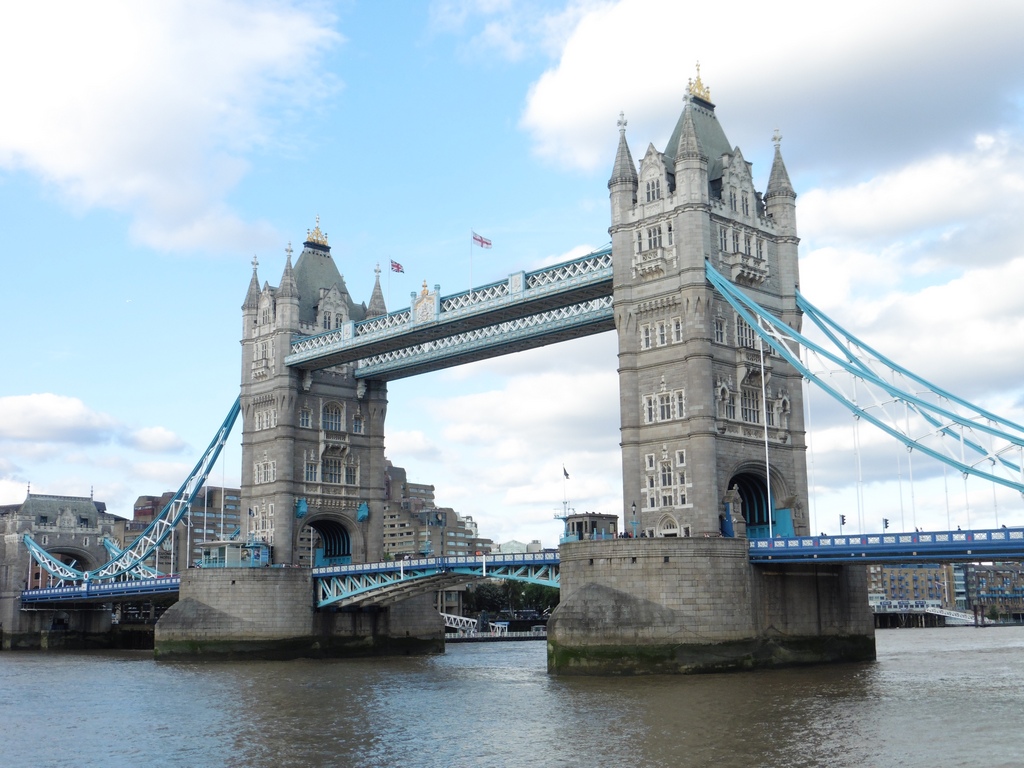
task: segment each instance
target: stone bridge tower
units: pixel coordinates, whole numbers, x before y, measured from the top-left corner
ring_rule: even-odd
[[[612,217],[613,303],[619,346],[621,433],[626,530],[641,537],[569,543],[560,546],[560,604],[548,622],[548,669],[559,674],[673,673],[873,659],[875,650],[864,565],[753,566],[749,559],[748,538],[808,535],[802,380],[793,368],[761,347],[754,332],[706,281],[707,262],[796,329],[802,320],[794,299],[798,282],[795,196],[779,151],[778,141],[765,195],[755,190],[749,163],[728,142],[698,74],[664,153],[649,146],[636,169],[620,118],[620,139],[609,185]]]
[[[317,533],[326,558],[332,563],[375,561],[381,556],[384,492],[384,425],[387,401],[386,383],[357,381],[349,364],[311,372],[291,369],[284,364],[293,338],[336,329],[347,323],[386,313],[378,276],[369,305],[353,302],[318,220],[293,268],[290,247],[279,286],[259,285],[256,260],[243,308],[241,392],[242,418],[242,509],[248,511],[249,532],[272,545],[274,563],[299,564],[299,535],[307,525]]]
[[[699,74],[686,95],[684,108],[664,153],[649,145],[636,171],[625,134],[626,122],[620,118],[620,140],[609,185],[611,202],[615,316],[619,342],[621,432],[627,529],[659,537],[746,534],[753,536],[808,534],[804,428],[800,375],[767,347],[762,358],[758,336],[705,281],[706,260],[769,310],[799,328],[800,316],[794,300],[798,279],[795,198],[776,140],[774,161],[764,196],[755,189],[750,163],[728,142]]]

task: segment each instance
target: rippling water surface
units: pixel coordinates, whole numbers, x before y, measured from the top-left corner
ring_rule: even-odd
[[[450,645],[445,656],[343,661],[156,663],[148,653],[0,653],[0,766],[399,766],[431,768],[473,766],[717,766],[725,768],[872,767],[940,768],[1024,766],[1024,628],[880,630],[876,663],[690,677],[554,678],[546,674],[543,642]]]

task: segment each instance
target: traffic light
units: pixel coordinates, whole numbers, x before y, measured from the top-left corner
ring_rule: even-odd
[[[842,526],[846,524],[846,518],[845,514],[841,514],[840,517],[840,526]]]
[[[883,528],[888,530],[889,526],[889,519],[887,518],[883,518]]]

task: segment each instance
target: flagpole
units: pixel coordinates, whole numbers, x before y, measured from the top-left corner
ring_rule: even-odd
[[[474,242],[474,237],[475,231],[471,230],[470,246],[469,257],[469,285],[470,293],[472,292],[473,284],[472,258]]]

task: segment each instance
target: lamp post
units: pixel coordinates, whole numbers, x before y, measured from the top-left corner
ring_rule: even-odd
[[[636,514],[637,510],[636,504],[634,500],[631,506],[632,518],[631,525],[633,529],[633,539],[637,538],[637,532],[638,522]]]

